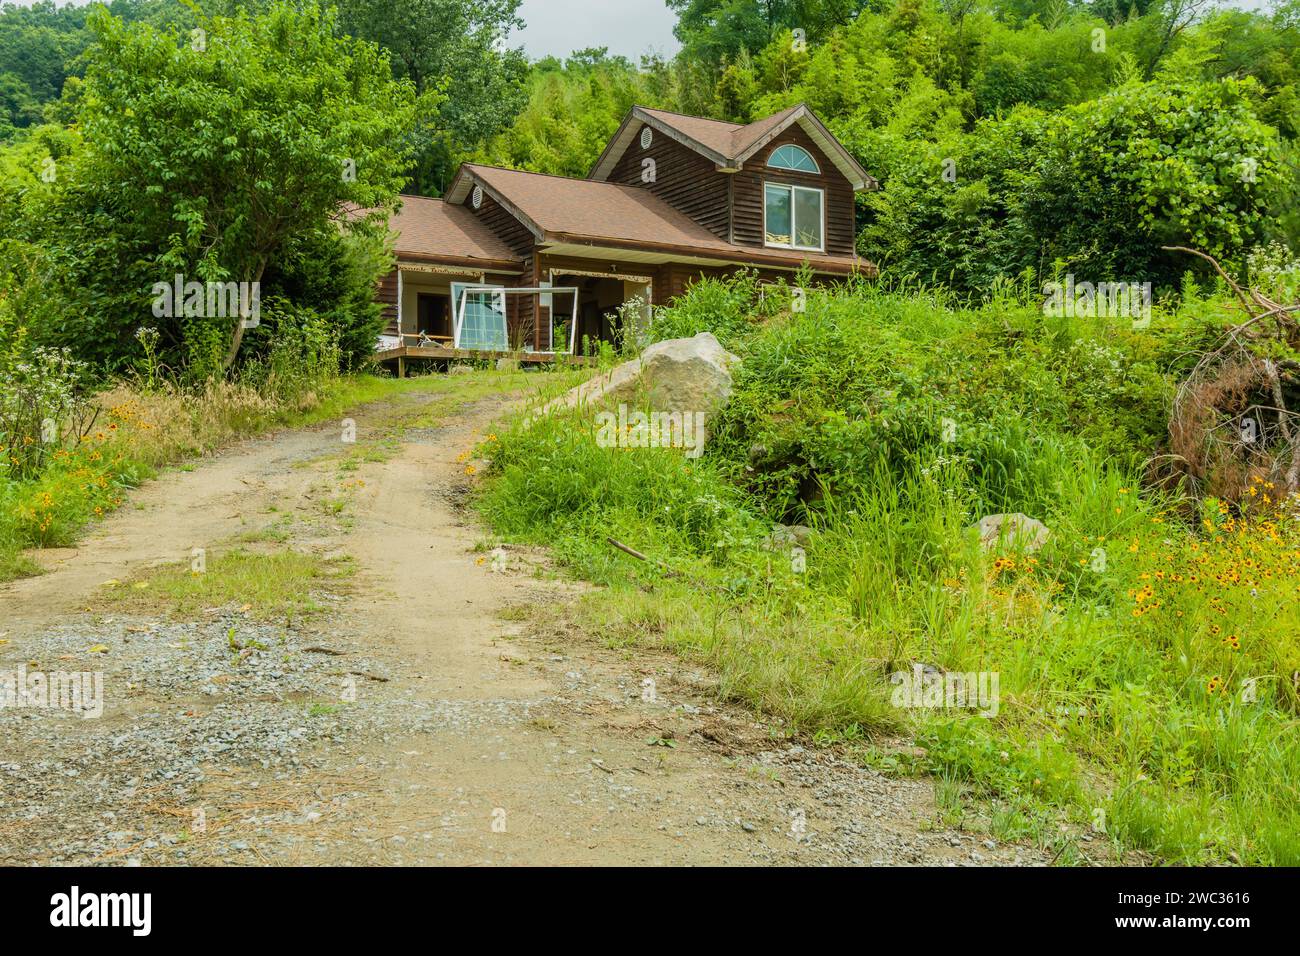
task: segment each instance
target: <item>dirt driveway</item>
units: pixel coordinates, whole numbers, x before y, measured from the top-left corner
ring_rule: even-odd
[[[0,708],[0,862],[142,864],[1035,864],[1047,861],[1041,849],[939,826],[929,782],[884,777],[825,750],[800,746],[716,697],[712,676],[677,658],[613,649],[565,624],[563,609],[580,591],[550,572],[543,553],[495,546],[467,508],[466,454],[513,400],[504,394],[454,409],[431,387],[356,410],[356,444],[342,441],[339,426],[288,432],[248,442],[142,487],[75,550],[43,555],[48,574],[0,587],[0,670],[103,672],[103,713],[97,720],[51,708]],[[311,563],[311,613],[266,617],[249,601],[180,608],[149,589],[158,567],[188,566],[197,552],[214,565],[238,550],[254,591],[286,556]]]

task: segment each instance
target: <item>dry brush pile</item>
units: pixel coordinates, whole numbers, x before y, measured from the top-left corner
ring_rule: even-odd
[[[1240,285],[1209,255],[1182,247],[1165,248],[1195,255],[1209,262],[1234,293],[1246,319],[1228,327],[1213,349],[1207,350],[1177,389],[1169,422],[1170,447],[1175,473],[1184,480],[1186,490],[1200,497],[1215,497],[1244,507],[1253,489],[1263,485],[1278,490],[1269,505],[1300,491],[1300,320],[1300,303],[1276,301],[1277,290]]]

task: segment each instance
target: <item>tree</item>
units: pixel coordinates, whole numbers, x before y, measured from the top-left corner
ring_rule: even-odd
[[[683,44],[683,57],[705,63],[720,72],[729,63],[734,63],[743,50],[753,54],[765,47],[783,31],[802,30],[804,40],[819,42],[836,26],[849,22],[868,4],[866,0],[666,0],[668,6],[677,13],[678,22],[673,32]]]
[[[52,0],[40,0],[30,6],[6,4],[0,9],[0,126],[4,126],[7,104],[12,126],[22,129],[39,122],[42,106],[58,99],[68,78],[79,75],[82,69],[81,56],[93,38],[85,23],[91,8],[70,3],[58,8]],[[147,21],[159,26],[171,24],[184,25],[186,29],[193,25],[196,14],[185,6],[170,0],[111,0],[108,6],[110,12],[128,22]],[[238,0],[219,0],[224,3],[234,3]]]
[[[1253,105],[1258,84],[1249,79],[1189,84],[1129,84],[1091,102],[1072,107],[1048,127],[1038,171],[1043,192],[1020,212],[1052,257],[1068,258],[1101,272],[1119,275],[1128,270],[1168,285],[1176,282],[1186,265],[1159,250],[1160,245],[1192,246],[1225,261],[1241,262],[1250,245],[1273,238],[1275,212],[1282,187],[1280,144],[1276,131],[1259,120]]]
[[[442,191],[450,178],[455,153],[468,151],[509,127],[526,101],[527,62],[521,51],[504,47],[509,32],[523,26],[517,15],[519,0],[341,0],[341,27],[352,35],[378,43],[390,53],[394,76],[411,80],[418,95],[441,90],[447,97],[436,124],[423,124],[414,132],[416,163],[412,173],[415,190],[423,195]]]
[[[67,309],[52,331],[66,337],[99,325],[108,342],[108,357],[123,352],[122,340],[149,315],[150,288],[179,274],[198,281],[260,283],[265,270],[294,242],[330,227],[339,234],[377,230],[384,211],[394,206],[410,154],[402,144],[418,113],[432,108],[428,97],[419,101],[410,82],[393,80],[386,56],[374,45],[340,36],[332,14],[311,2],[296,6],[275,3],[265,14],[204,18],[200,33],[180,35],[143,24],[128,25],[99,9],[88,20],[95,37],[76,116],[83,145],[58,166],[57,179],[26,213],[30,220],[47,224],[42,238],[50,252],[51,279],[66,293]],[[167,319],[169,340],[184,344],[189,361],[209,372],[230,368],[238,358],[245,326],[238,318],[177,318]],[[368,216],[348,216],[348,207],[376,210]]]
[[[1161,245],[1190,245],[1238,261],[1253,244],[1273,237],[1283,184],[1277,133],[1258,119],[1251,107],[1252,80],[1176,86],[1134,83],[1054,114],[1020,105],[1004,119],[982,121],[973,132],[910,153],[871,202],[877,218],[864,237],[867,254],[891,264],[896,272],[909,272],[968,291],[986,292],[998,278],[1014,277],[1027,269],[1044,276],[1059,265],[1090,281],[1150,281],[1156,287],[1176,284],[1186,266],[1161,250]]]
[[[29,126],[39,118],[39,111],[34,97],[24,81],[12,73],[0,73],[0,140],[5,139],[5,126],[15,129]]]
[[[1145,76],[1149,79],[1154,76],[1163,59],[1173,50],[1179,38],[1202,14],[1210,0],[1161,0],[1154,4],[1156,29],[1154,46],[1145,65]]]
[[[583,177],[633,104],[661,105],[648,78],[622,57],[609,57],[604,50],[578,50],[565,62],[550,58],[535,65],[528,86],[529,100],[511,127],[469,156],[479,161],[552,174]]]

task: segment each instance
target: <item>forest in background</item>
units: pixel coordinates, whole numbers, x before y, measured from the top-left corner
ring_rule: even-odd
[[[630,107],[639,104],[737,122],[753,120],[805,101],[880,182],[880,191],[859,196],[859,252],[897,274],[986,296],[1000,280],[1067,272],[1176,287],[1187,264],[1158,247],[1190,245],[1245,268],[1248,249],[1275,241],[1295,249],[1300,237],[1300,2],[1290,0],[1253,12],[1200,0],[1072,1],[1022,0],[667,0],[683,48],[671,60],[650,54],[635,62],[598,47],[529,62],[509,37],[520,25],[517,0],[341,0],[335,30],[379,45],[398,81],[408,82],[427,104],[402,136],[410,154],[401,191],[437,196],[464,159],[568,176],[584,176]],[[30,142],[69,120],[88,61],[90,7],[56,6],[48,0],[30,7],[6,5],[0,15],[0,142]],[[185,34],[205,16],[257,11],[264,5],[239,1],[114,0],[107,8],[116,18]]]

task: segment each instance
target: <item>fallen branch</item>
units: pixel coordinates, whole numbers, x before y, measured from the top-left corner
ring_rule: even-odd
[[[1181,252],[1198,257],[1210,263],[1216,271],[1232,289],[1242,303],[1248,315],[1253,315],[1254,311],[1249,300],[1239,285],[1233,280],[1213,257],[1198,250],[1180,246],[1162,246],[1162,250]]]
[[[697,580],[671,568],[663,562],[650,557],[608,535],[606,541],[615,548],[639,560],[655,566],[667,578],[679,579],[697,588],[730,597],[735,596],[728,589]]]
[[[1275,320],[1277,340],[1285,347],[1294,347],[1300,336],[1294,317],[1300,310],[1300,305],[1280,304],[1257,288],[1242,288],[1211,255],[1182,246],[1161,246],[1163,250],[1187,253],[1208,262],[1234,293],[1244,309],[1246,320],[1227,328],[1219,346],[1203,353],[1177,390],[1170,420],[1171,445],[1185,465],[1184,471],[1196,484],[1211,478],[1217,470],[1228,477],[1228,486],[1219,478],[1210,482],[1221,487],[1207,489],[1222,498],[1229,489],[1240,495],[1247,468],[1257,472],[1265,463],[1269,468],[1286,469],[1280,479],[1288,496],[1300,492],[1300,432],[1295,425],[1298,415],[1287,407],[1286,386],[1294,384],[1295,360],[1270,358],[1258,340],[1269,333],[1257,326],[1269,319]],[[1267,448],[1263,434],[1264,423],[1255,423],[1261,433],[1259,443],[1248,449],[1239,438],[1222,442],[1215,434],[1249,411],[1274,413],[1281,442]],[[1272,398],[1271,408],[1257,396],[1260,390]]]
[[[619,550],[639,560],[657,566],[667,577],[678,578],[685,577],[679,572],[674,570],[662,562],[652,558],[624,544],[610,536],[606,537],[607,542]]]

